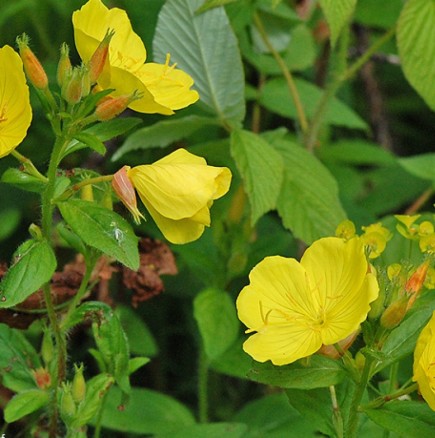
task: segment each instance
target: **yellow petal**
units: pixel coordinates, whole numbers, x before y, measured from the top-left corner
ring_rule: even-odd
[[[0,51],[0,158],[5,156],[18,146],[26,135],[32,118],[32,110],[30,105],[28,88],[23,70],[22,62],[18,54],[9,46],[4,46]]]

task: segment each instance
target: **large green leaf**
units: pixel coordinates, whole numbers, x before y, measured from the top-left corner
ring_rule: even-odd
[[[435,110],[435,43],[435,2],[432,0],[408,0],[404,6],[397,25],[397,39],[398,47],[404,73],[408,81],[425,101],[431,109]]]
[[[377,409],[369,409],[365,411],[369,418],[384,428],[390,431],[395,432],[401,437],[412,438],[432,437],[435,436],[435,413],[426,404],[413,401],[393,401]]]
[[[313,355],[309,360],[307,365],[299,361],[295,363],[283,366],[275,366],[269,362],[262,364],[256,362],[248,374],[250,379],[260,383],[268,384],[284,388],[307,389],[311,389],[335,385],[342,381],[346,375],[346,373],[340,362],[323,356]]]
[[[30,295],[35,292],[51,279],[57,265],[56,258],[52,249],[46,240],[34,240],[32,239],[25,242],[18,247],[13,256],[13,263],[10,267],[0,283],[0,294],[1,292],[0,308],[9,308],[24,301]]]
[[[239,333],[239,322],[236,315],[235,306],[228,293],[217,289],[206,289],[196,296],[194,302],[194,316],[198,324],[202,339],[204,344],[204,348],[208,358],[213,359],[217,357],[227,350],[237,337]]]
[[[132,388],[131,394],[128,402],[122,410],[118,409],[119,403],[121,398],[121,394],[118,388],[113,387],[110,391],[105,404],[102,419],[102,426],[106,428],[122,432],[127,432],[139,434],[147,434],[154,435],[168,433],[179,430],[184,427],[195,423],[194,417],[186,407],[173,398],[158,392],[142,388]]]
[[[331,45],[334,47],[339,36],[341,31],[349,19],[353,12],[357,3],[357,0],[320,0],[320,4],[326,17],[330,29],[331,37]]]
[[[131,226],[120,216],[114,212],[98,205],[92,202],[76,199],[71,199],[66,202],[62,202],[58,204],[59,209],[65,221],[78,236],[88,245],[101,251],[117,260],[133,270],[137,270],[139,266],[138,239],[135,235]]]
[[[176,141],[183,139],[189,136],[199,129],[205,126],[218,124],[218,121],[214,118],[193,115],[185,117],[164,120],[149,126],[140,129],[131,134],[123,144],[114,154],[112,158],[113,162],[127,153],[136,150],[141,150],[156,147],[165,147]]]
[[[427,153],[411,157],[398,159],[398,161],[401,166],[411,174],[420,178],[428,180],[435,183],[435,153]]]
[[[238,169],[244,181],[245,187],[251,206],[251,220],[253,224],[265,213],[275,208],[277,199],[283,178],[283,165],[281,157],[268,142],[252,132],[242,130],[232,131],[231,140],[231,153],[236,163]]]
[[[167,53],[171,53],[172,61],[177,63],[178,67],[191,75],[195,82],[195,87],[199,93],[201,102],[214,114],[223,121],[238,125],[243,120],[245,112],[244,93],[244,80],[243,69],[237,41],[225,12],[222,7],[212,9],[198,15],[194,12],[204,3],[200,0],[168,0],[161,9],[156,29],[153,46],[156,61],[164,62]]]
[[[283,78],[278,78],[267,81],[261,91],[260,103],[268,109],[280,115],[293,119],[297,119],[297,112],[286,83]],[[324,121],[333,125],[342,126],[355,129],[367,129],[367,123],[362,119],[349,107],[336,98],[332,98],[324,116]],[[324,91],[311,83],[301,79],[296,79],[294,82],[300,96],[301,101],[306,114],[310,119],[314,114],[319,101]]]
[[[4,417],[6,422],[11,423],[35,411],[48,404],[50,399],[50,395],[49,392],[38,390],[40,389],[31,389],[17,394],[8,402],[4,411]]]
[[[285,168],[284,182],[277,203],[277,209],[285,227],[292,231],[294,235],[309,244],[321,237],[333,235],[338,224],[345,219],[346,215],[340,203],[337,183],[329,172],[318,159],[297,144],[281,139],[273,144],[280,153],[283,159]]]

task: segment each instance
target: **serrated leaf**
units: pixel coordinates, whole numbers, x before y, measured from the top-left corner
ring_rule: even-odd
[[[131,134],[117,151],[113,154],[112,161],[116,161],[127,153],[136,150],[142,150],[157,147],[165,147],[176,141],[183,139],[189,136],[199,129],[209,125],[219,125],[218,120],[208,117],[204,117],[192,115],[176,119],[163,120],[152,125],[140,129]]]
[[[37,389],[32,389],[17,394],[8,402],[4,410],[4,417],[6,422],[10,423],[16,421],[25,416],[47,405],[50,399],[50,395],[48,392]]]
[[[397,26],[397,41],[402,68],[408,81],[425,101],[432,110],[435,110],[435,89],[433,85],[435,81],[435,2],[431,0],[408,0],[403,7]]]
[[[46,240],[34,240],[33,239],[25,242],[19,246],[13,256],[13,263],[10,267],[0,283],[0,292],[2,297],[0,301],[0,308],[9,308],[24,301],[30,295],[35,292],[50,280],[56,268],[57,262],[53,250]]]
[[[324,13],[330,29],[331,35],[331,43],[332,47],[334,47],[343,27],[344,27],[350,18],[355,9],[358,0],[320,0],[320,5]]]
[[[435,153],[427,153],[411,157],[403,158],[399,159],[398,161],[401,166],[411,174],[420,178],[428,180],[435,183]]]
[[[285,81],[283,78],[268,80],[261,91],[260,102],[266,108],[282,116],[297,120],[297,112]],[[336,98],[332,98],[325,112],[324,117],[324,123],[356,129],[366,130],[368,127],[365,121],[360,117],[349,107]],[[295,79],[295,85],[300,96],[303,107],[308,118],[313,116],[324,91],[311,83],[301,79]]]
[[[59,209],[65,221],[78,236],[88,245],[114,258],[126,266],[133,270],[138,270],[139,264],[138,239],[129,223],[116,213],[92,202],[76,199],[71,199],[66,202],[62,202],[58,204]]]
[[[418,438],[435,436],[435,413],[425,403],[421,403],[409,400],[403,401],[393,401],[377,409],[368,409],[364,411],[370,419],[389,431],[396,432],[399,436],[409,438]]]
[[[268,142],[252,132],[242,130],[232,131],[231,138],[231,153],[236,163],[238,169],[243,179],[251,207],[251,221],[253,225],[262,215],[275,208],[278,196],[283,179],[283,163],[280,155]]]
[[[338,224],[345,219],[346,215],[341,205],[338,194],[338,187],[336,181],[323,164],[314,156],[298,145],[289,141],[281,140],[273,144],[280,153],[284,162],[284,181],[277,202],[277,209],[285,227],[292,231],[295,236],[308,244],[324,236],[333,235]]]
[[[225,292],[217,289],[206,289],[198,294],[195,298],[194,303],[194,316],[198,324],[207,357],[210,359],[214,359],[218,357],[228,349],[238,336],[240,325],[236,315],[235,306],[229,295]]]
[[[299,361],[295,363],[283,366],[275,366],[269,362],[263,364],[259,363],[255,363],[247,376],[253,381],[283,388],[308,389],[306,390],[322,387],[326,387],[340,383],[346,377],[346,373],[340,362],[319,355],[315,355],[309,358],[308,365],[303,364]]]
[[[178,67],[191,75],[195,82],[195,87],[200,96],[200,102],[223,122],[238,125],[244,118],[245,112],[243,67],[237,41],[224,9],[220,7],[209,10],[199,15],[194,12],[202,5],[202,0],[168,0],[163,6],[160,12],[153,42],[154,55],[157,62],[164,62],[167,52],[171,53],[171,60],[177,63]]]

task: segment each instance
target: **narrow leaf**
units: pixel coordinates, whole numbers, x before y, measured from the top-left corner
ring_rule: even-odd
[[[97,249],[114,258],[128,267],[133,270],[137,270],[139,266],[138,239],[135,235],[131,226],[120,216],[114,212],[91,202],[77,199],[71,199],[68,201],[57,204],[65,221],[78,236],[88,245]]]
[[[238,124],[243,120],[245,112],[243,67],[237,41],[225,12],[222,7],[212,9],[198,15],[194,12],[203,4],[202,0],[170,0],[165,2],[160,12],[153,43],[155,58],[157,62],[164,62],[167,52],[171,54],[172,61],[177,63],[178,67],[191,75],[195,82],[195,87],[199,93],[201,102],[222,121]]]
[[[74,137],[75,139],[89,147],[101,155],[105,155],[106,151],[106,147],[104,145],[101,140],[99,140],[97,136],[84,132],[80,132],[82,133],[77,133]]]
[[[46,240],[28,240],[18,247],[13,256],[13,262],[0,284],[0,294],[1,292],[0,308],[9,308],[24,301],[30,295],[35,292],[51,279],[57,265],[56,258],[52,249]]]
[[[435,81],[435,2],[431,0],[408,0],[405,4],[401,13],[397,26],[397,39],[398,47],[404,73],[408,81],[425,101],[433,111],[435,108],[435,89],[433,85]]]
[[[50,397],[49,393],[38,389],[32,389],[20,393],[14,396],[5,407],[4,414],[5,421],[9,423],[16,421],[48,404]]]
[[[275,208],[277,199],[283,179],[283,163],[280,155],[268,142],[257,135],[248,131],[239,130],[233,132],[231,136],[231,153],[236,163],[238,169],[244,181],[245,187],[251,206],[251,221],[253,225],[262,215]]]

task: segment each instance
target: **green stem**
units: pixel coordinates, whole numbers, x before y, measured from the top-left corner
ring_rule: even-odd
[[[31,160],[18,152],[19,151],[13,150],[12,149],[11,155],[15,158],[21,163],[22,163],[27,173],[37,178],[43,182],[43,183],[47,183],[48,179],[44,175],[40,173]]]
[[[329,387],[331,397],[331,401],[333,409],[333,423],[337,433],[337,438],[343,438],[343,432],[344,434],[343,427],[343,420],[340,409],[338,403],[335,388],[333,385]]]
[[[280,55],[275,49],[270,41],[259,15],[254,13],[254,22],[265,44],[272,55],[280,68],[283,75],[286,81],[296,109],[302,133],[306,133],[308,128],[308,124],[301,100],[292,75],[285,62]]]
[[[345,433],[346,438],[357,438],[358,420],[359,406],[370,378],[372,365],[374,360],[371,356],[365,358],[366,359],[364,367],[359,381],[354,392],[350,407],[349,416],[346,426]]]
[[[361,407],[362,410],[378,408],[387,402],[398,398],[402,396],[410,394],[418,389],[418,385],[419,384],[415,383],[410,385],[389,394],[378,397],[367,404]]]
[[[206,423],[208,420],[208,361],[205,353],[202,347],[199,354],[198,373],[198,415],[200,423]]]
[[[380,47],[393,37],[395,30],[395,26],[389,30],[371,46],[367,50],[364,54],[359,57],[356,61],[341,74],[336,77],[326,88],[318,104],[312,120],[308,129],[305,140],[305,143],[307,150],[312,151],[317,140],[318,134],[323,122],[325,112],[330,101],[344,82],[348,80],[370,59],[373,54],[377,52]]]
[[[53,203],[57,203],[57,202],[66,200],[67,199],[73,195],[79,190],[83,187],[87,185],[100,183],[103,182],[109,182],[113,179],[113,175],[104,175],[100,176],[87,179],[75,184],[72,186],[67,190],[59,197],[53,200]]]
[[[108,392],[106,391],[103,397],[100,408],[99,408],[96,420],[94,434],[94,438],[100,438],[101,431],[102,427],[102,417],[105,405],[107,398]]]

